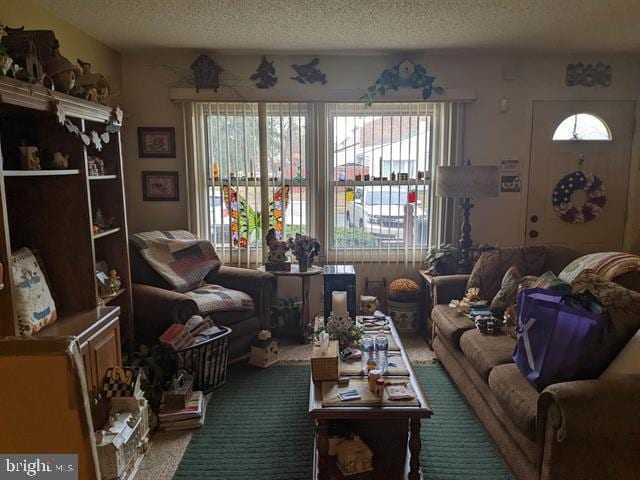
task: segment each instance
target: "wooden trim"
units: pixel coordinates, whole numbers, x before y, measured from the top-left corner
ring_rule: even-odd
[[[112,112],[112,107],[106,106],[91,102],[62,93],[49,90],[42,86],[33,85],[6,77],[0,77],[0,103],[4,103],[40,111],[51,111],[52,100],[56,100],[60,102],[67,116],[82,118],[97,122],[106,123],[110,120]]]

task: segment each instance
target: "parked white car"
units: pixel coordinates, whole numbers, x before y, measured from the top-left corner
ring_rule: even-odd
[[[346,215],[347,226],[369,229],[370,226],[373,234],[376,230],[375,226],[387,229],[402,229],[404,224],[405,206],[409,204],[409,186],[374,186],[355,188],[355,201],[349,203]],[[420,219],[427,216],[419,200],[416,204],[415,218]]]

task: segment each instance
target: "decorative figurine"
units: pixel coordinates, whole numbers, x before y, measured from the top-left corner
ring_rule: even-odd
[[[23,146],[19,147],[21,154],[21,170],[41,170],[40,154],[38,147],[34,146]]]
[[[278,361],[278,343],[276,340],[272,339],[271,332],[267,330],[261,330],[252,343],[251,354],[249,364],[261,368],[266,368],[272,365]]]
[[[112,269],[109,273],[109,287],[111,290],[112,294],[115,294],[120,290],[121,286],[121,280],[117,273],[116,269]]]
[[[76,82],[76,76],[80,75],[81,69],[59,53],[59,52],[56,48],[53,54],[45,62],[45,71],[53,80],[55,90],[68,94],[74,87]]]
[[[256,83],[257,88],[264,89],[272,87],[276,84],[278,79],[275,75],[276,71],[273,65],[273,61],[269,62],[266,58],[266,56],[263,56],[261,62],[256,71],[253,75],[249,78]]]
[[[319,58],[315,58],[308,63],[302,65],[294,64],[290,66],[295,70],[297,75],[290,78],[302,84],[311,84],[319,81],[322,85],[327,84],[326,75],[317,68],[319,62]]]
[[[361,295],[360,298],[360,311],[362,315],[372,315],[378,309],[379,303],[377,297],[373,296]]]
[[[70,155],[69,153],[63,154],[60,152],[54,152],[51,164],[53,168],[58,170],[67,169],[69,165],[69,159]]]
[[[91,63],[82,60],[78,58],[76,61],[81,68],[81,73],[78,77],[74,89],[71,91],[72,95],[105,105],[109,104],[111,87],[103,74],[91,72]]]
[[[268,232],[266,239],[269,250],[268,255],[268,259],[264,266],[267,271],[290,271],[291,267],[291,262],[287,259],[286,252],[290,249],[286,241],[277,240],[275,229],[271,228]]]
[[[6,75],[10,69],[13,63],[13,59],[9,55],[7,49],[0,43],[0,72],[2,72],[2,75]],[[4,25],[0,24],[0,42],[2,41],[2,38],[8,35],[5,29]]]
[[[219,66],[209,57],[207,55],[201,54],[191,65],[190,69],[194,72],[196,93],[201,89],[212,88],[216,93],[220,85],[219,80],[219,76],[223,69]]]

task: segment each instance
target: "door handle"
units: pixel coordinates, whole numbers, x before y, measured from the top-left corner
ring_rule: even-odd
[[[537,238],[539,236],[539,232],[536,230],[533,229],[529,231],[529,237],[532,238]]]

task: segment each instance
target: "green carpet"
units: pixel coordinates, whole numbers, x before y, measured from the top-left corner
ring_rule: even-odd
[[[174,478],[179,479],[247,480],[310,480],[313,454],[313,425],[307,413],[308,399],[309,365],[283,365],[263,370],[241,365],[229,368],[227,384],[215,391],[207,409],[205,425],[194,434]],[[423,445],[421,463],[425,480],[504,480],[509,478],[503,463],[489,441],[477,420],[442,367],[438,365],[414,367],[431,401],[435,416],[423,421],[422,434]]]

